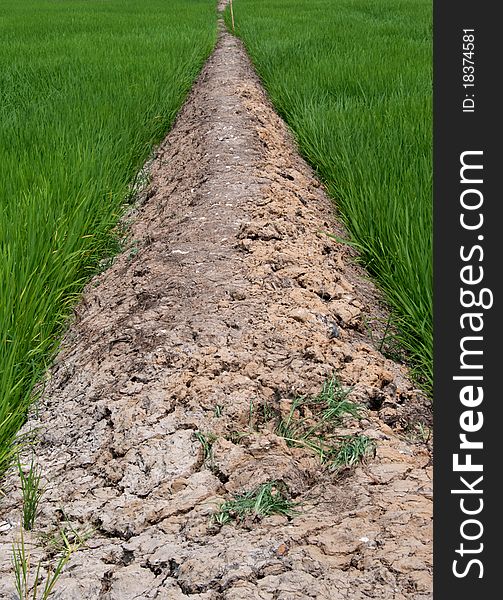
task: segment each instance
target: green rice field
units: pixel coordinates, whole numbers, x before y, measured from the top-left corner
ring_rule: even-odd
[[[2,0],[0,7],[0,473],[9,460],[14,436],[24,419],[35,387],[55,350],[70,307],[86,281],[114,242],[110,232],[119,218],[131,183],[155,144],[164,136],[216,40],[216,3],[205,0]]]
[[[275,106],[294,132],[301,151],[321,177],[334,200],[368,269],[375,277],[386,296],[393,313],[391,324],[419,382],[428,393],[432,388],[433,321],[432,308],[432,3],[425,0],[233,0],[236,32],[242,39]],[[230,27],[229,12],[225,17]]]

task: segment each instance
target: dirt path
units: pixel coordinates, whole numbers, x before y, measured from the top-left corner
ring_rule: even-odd
[[[151,180],[131,229],[132,246],[90,284],[53,369],[37,416],[26,427],[41,427],[38,459],[48,484],[37,526],[46,532],[55,531],[65,517],[77,527],[93,526],[96,534],[70,560],[56,588],[61,600],[205,599],[246,600],[299,600],[422,599],[431,598],[431,466],[427,445],[404,437],[407,422],[425,413],[425,402],[410,383],[403,368],[383,357],[369,338],[366,325],[380,304],[372,287],[353,264],[353,251],[320,232],[343,232],[334,221],[332,205],[307,165],[299,158],[287,130],[271,108],[239,42],[223,31],[216,49],[153,164]],[[286,414],[296,394],[315,395],[334,371],[343,385],[354,386],[350,398],[368,407],[364,418],[346,420],[344,431],[364,433],[376,441],[376,455],[355,469],[336,474],[321,468],[318,459],[303,449],[290,448],[259,418],[266,408]],[[222,500],[269,480],[283,481],[301,513],[292,519],[273,515],[260,521],[219,526],[209,520]],[[12,598],[11,543],[19,531],[19,491],[14,477],[0,509],[0,598]],[[206,462],[195,432],[215,435],[211,460]]]

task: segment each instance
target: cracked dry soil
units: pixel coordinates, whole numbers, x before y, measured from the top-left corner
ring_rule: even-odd
[[[270,106],[240,42],[222,30],[215,50],[151,166],[151,181],[142,194],[130,231],[131,247],[89,284],[51,372],[39,406],[24,431],[40,428],[37,458],[48,484],[37,523],[38,530],[54,532],[64,516],[77,527],[94,526],[94,536],[72,557],[55,589],[60,600],[204,599],[209,600],[301,600],[426,599],[432,597],[432,478],[429,446],[410,435],[414,424],[429,418],[429,405],[408,379],[406,369],[380,355],[366,325],[384,314],[378,295],[356,263],[352,248],[324,235],[325,231],[346,235],[334,218],[334,207],[310,169],[298,155],[289,132]],[[333,372],[344,386],[353,386],[350,398],[366,407],[364,418],[347,420],[344,431],[364,433],[376,441],[376,454],[354,469],[337,474],[324,469],[309,451],[290,447],[267,426],[249,431],[250,407],[270,406],[285,412],[296,395],[314,395]],[[292,518],[274,516],[243,526],[217,526],[209,519],[223,500],[271,479],[283,481],[301,511]],[[12,527],[0,534],[0,598],[15,598],[10,555],[12,542],[19,535],[20,493],[16,477],[10,476],[1,508],[1,519]],[[212,465],[205,462],[195,431],[215,434]],[[239,440],[232,433],[249,432]],[[26,534],[27,544],[38,540]]]

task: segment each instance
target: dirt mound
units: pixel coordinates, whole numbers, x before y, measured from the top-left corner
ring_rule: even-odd
[[[219,42],[173,129],[158,152],[150,171],[152,178],[131,227],[131,245],[109,269],[90,283],[52,371],[43,398],[26,429],[41,428],[37,456],[48,484],[37,527],[50,535],[67,519],[77,528],[92,525],[95,533],[70,560],[56,588],[60,599],[112,600],[197,598],[234,600],[261,599],[431,599],[432,504],[430,455],[426,443],[411,438],[410,417],[428,416],[427,403],[411,383],[404,368],[380,355],[370,336],[372,322],[383,314],[376,292],[354,262],[354,250],[323,233],[345,234],[333,218],[333,206],[309,168],[299,157],[285,127],[270,106],[238,40],[222,31]],[[315,453],[278,435],[277,420],[292,413],[294,399],[315,397],[334,373],[341,390],[352,388],[347,398],[365,407],[365,416],[344,418],[339,434],[364,436],[375,444],[375,453],[353,469],[331,470],[323,467]],[[220,523],[210,518],[224,501],[273,480],[296,506],[296,514]],[[9,599],[14,592],[10,561],[11,544],[19,532],[20,494],[13,476],[2,509],[0,597]]]

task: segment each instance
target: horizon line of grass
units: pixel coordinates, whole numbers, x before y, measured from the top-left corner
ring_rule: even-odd
[[[173,0],[169,4],[161,0],[58,1],[54,0],[5,0],[0,8],[0,197],[0,476],[14,456],[13,441],[34,397],[34,390],[58,346],[59,337],[73,305],[102,258],[118,250],[114,228],[123,213],[129,187],[152,150],[170,128],[195,79],[216,42],[216,6],[208,0]]]
[[[242,39],[256,69],[276,109],[293,131],[301,153],[314,168],[331,196],[367,269],[383,291],[392,311],[392,325],[416,380],[428,394],[432,394],[433,370],[432,161],[432,3],[421,0],[235,0],[234,5],[235,33]],[[228,8],[225,17],[230,29]]]

